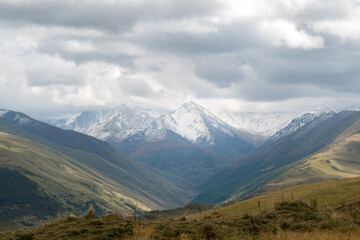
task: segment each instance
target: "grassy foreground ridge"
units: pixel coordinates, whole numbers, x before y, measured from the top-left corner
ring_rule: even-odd
[[[110,214],[101,219],[94,219],[91,213],[82,218],[71,216],[52,222],[31,230],[0,233],[0,239],[360,239],[360,178],[354,178],[299,186],[276,192],[244,201],[228,206],[174,219],[164,219],[146,222],[142,220],[140,224],[132,219],[123,217],[118,214]]]

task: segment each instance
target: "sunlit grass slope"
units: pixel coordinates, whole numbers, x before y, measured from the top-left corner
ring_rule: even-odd
[[[274,209],[274,205],[279,202],[286,201],[302,201],[310,203],[311,199],[316,199],[318,207],[322,210],[325,206],[331,208],[335,208],[347,203],[352,203],[360,200],[360,178],[352,178],[348,179],[336,180],[296,186],[246,200],[235,203],[226,207],[206,212],[206,214],[210,214],[215,211],[226,216],[234,216],[246,214],[253,215],[259,213],[259,201],[260,203],[260,211],[266,210],[270,211]],[[201,217],[198,213],[190,217],[197,218]]]
[[[181,206],[186,202],[190,200],[189,189],[192,185],[181,179],[151,168],[135,161],[127,158],[105,142],[83,134],[72,131],[66,131],[37,121],[23,114],[10,111],[6,119],[0,119],[0,132],[5,132],[15,136],[23,138],[46,147],[64,156],[68,159],[73,159],[72,164],[83,170],[90,170],[101,176],[113,185],[117,186],[113,193],[117,195],[117,199],[128,199],[137,204],[144,209],[161,209]],[[23,118],[23,122],[18,120]],[[102,184],[102,182],[97,183]]]
[[[0,132],[0,168],[7,169],[19,173],[38,185],[42,193],[50,198],[52,202],[56,202],[59,209],[51,209],[52,212],[63,214],[69,213],[80,214],[87,210],[89,202],[95,202],[100,213],[119,211],[125,213],[131,211],[129,201],[134,200],[127,197],[123,196],[123,202],[119,201],[121,198],[119,191],[125,188],[119,184],[68,157],[45,146],[23,138]],[[23,185],[20,183],[16,185],[23,194],[19,193],[19,198],[31,198],[31,193],[24,192],[24,189],[20,189]],[[23,217],[25,216],[9,216],[9,219],[17,220],[18,217]],[[13,200],[7,204],[16,206],[16,199]],[[40,218],[52,217],[50,216],[36,216]],[[17,181],[25,182],[25,180],[21,179]],[[5,179],[4,185],[8,184]],[[16,186],[7,186],[11,188]],[[30,205],[29,208],[35,207]],[[147,210],[150,208],[143,207]],[[1,205],[5,205],[2,201]]]
[[[332,143],[322,150],[304,159],[293,165],[290,169],[283,172],[276,179],[259,191],[260,193],[264,193],[278,190],[297,185],[324,181],[338,179],[351,178],[360,176],[360,135],[358,132],[360,128],[360,121],[358,121],[345,131]]]

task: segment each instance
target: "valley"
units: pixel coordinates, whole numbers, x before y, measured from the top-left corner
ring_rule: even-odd
[[[112,234],[126,238],[149,231],[146,239],[153,239],[157,236],[178,238],[186,228],[190,237],[204,238],[202,230],[209,226],[209,232],[213,231],[217,240],[223,235],[229,237],[228,232],[219,221],[230,227],[232,234],[266,239],[274,229],[282,234],[292,234],[292,230],[286,230],[281,225],[282,221],[291,222],[285,215],[270,219],[264,213],[270,214],[291,203],[323,220],[323,213],[316,210],[331,205],[334,211],[339,211],[340,203],[355,204],[358,193],[350,186],[341,191],[340,187],[352,183],[356,186],[360,172],[358,160],[359,150],[360,112],[347,110],[338,112],[325,110],[297,115],[286,125],[271,136],[257,135],[250,129],[246,131],[230,125],[192,101],[171,112],[160,114],[125,107],[77,115],[69,120],[47,121],[59,127],[38,121],[22,113],[6,110],[0,111],[0,165],[1,175],[7,183],[0,190],[2,196],[8,195],[0,203],[0,218],[6,229],[13,230],[23,226],[38,226],[45,222],[54,221],[65,226],[72,221],[86,229],[79,236],[98,236],[87,226],[92,220],[81,220],[91,205],[94,209],[100,225],[107,226],[101,234]],[[39,239],[57,228],[49,224],[45,229],[28,231]],[[122,221],[127,232],[112,232],[112,226]],[[134,225],[130,217],[134,214],[147,223],[143,226]],[[310,229],[320,229],[319,224],[309,221],[302,231],[306,232]],[[260,230],[254,230],[254,225],[244,215],[253,216],[256,225]],[[333,199],[325,200],[326,193],[331,193]],[[316,199],[317,208],[311,206],[312,199]],[[349,227],[344,225],[340,228],[352,232]],[[178,219],[170,223],[167,218]],[[331,224],[339,218],[329,220]],[[262,221],[272,222],[264,225]],[[101,139],[90,136],[94,134]]]
[[[197,186],[202,184],[218,171],[233,164],[258,148],[264,143],[267,144],[291,133],[320,115],[324,119],[333,113],[329,110],[321,110],[308,113],[285,112],[281,113],[239,113],[223,112],[218,115],[227,121],[221,119],[194,102],[184,104],[177,109],[166,113],[137,108],[131,108],[124,105],[117,108],[95,111],[84,112],[68,118],[53,119],[46,122],[65,129],[69,129],[82,132],[106,141],[122,153],[131,158],[150,166],[182,178]]]

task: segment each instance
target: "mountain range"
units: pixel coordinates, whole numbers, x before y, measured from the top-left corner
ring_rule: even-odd
[[[138,108],[130,108],[125,105],[122,105],[116,108],[100,110],[101,111],[87,111],[64,118],[55,119],[44,121],[50,124],[68,130],[72,130],[90,135],[99,139],[106,140],[110,138],[114,139],[121,140],[132,134],[142,130],[149,126],[150,124],[155,118],[160,116],[161,112],[145,110],[141,110]]]
[[[239,113],[223,112],[219,115],[227,121],[224,121],[196,103],[191,102],[185,104],[173,111],[164,113],[136,108],[130,108],[124,105],[117,108],[98,111],[87,111],[70,118],[47,120],[48,123],[64,128],[82,132],[104,140],[129,157],[137,160],[147,165],[182,178],[195,185],[200,185],[218,171],[234,163],[259,147],[266,141],[267,144],[291,133],[319,116],[324,119],[334,113],[329,110],[313,111],[308,113],[288,112],[264,113]]]
[[[217,171],[235,162],[240,157],[250,152],[264,141],[263,138],[234,128],[194,102],[190,102],[171,112],[159,115],[154,112],[131,109],[124,105],[118,108],[95,112],[85,112],[72,119],[66,119],[52,120],[47,122],[57,126],[82,132],[104,140],[129,157],[161,170],[182,178],[191,183],[197,185],[203,182]]]
[[[232,114],[234,120],[237,115],[240,123],[250,123],[253,116],[253,127],[242,126],[228,123],[195,103],[190,102],[171,112],[159,112],[128,107],[124,105],[117,108],[82,113],[69,118],[46,121],[58,127],[38,121],[22,113],[0,109],[0,162],[1,180],[8,183],[0,186],[0,194],[4,200],[0,203],[0,220],[8,220],[29,225],[34,216],[39,220],[49,219],[70,212],[80,215],[87,209],[90,204],[94,204],[99,215],[114,211],[129,215],[136,205],[137,211],[147,211],[155,209],[165,209],[182,206],[190,201],[214,204],[222,204],[241,200],[297,185],[322,181],[360,176],[359,160],[360,138],[360,112],[346,110],[337,113],[327,109],[302,113],[265,113],[273,122],[266,127],[254,127],[266,120],[261,120],[261,114]],[[15,205],[18,211],[13,211]]]
[[[133,108],[123,105],[113,108],[96,111],[87,111],[66,117],[44,120],[47,123],[65,129],[84,133],[105,141],[112,142],[120,142],[125,139],[142,131],[147,130],[147,141],[161,139],[164,129],[169,130],[179,135],[192,143],[203,145],[212,145],[214,136],[210,132],[209,127],[216,128],[223,132],[235,132],[253,145],[260,146],[265,140],[278,138],[290,131],[292,132],[322,114],[334,112],[328,109],[322,109],[305,112],[298,112],[294,111],[286,112],[241,112],[221,111],[216,115],[207,110],[194,102],[190,102],[184,104],[176,110],[168,112],[154,110],[142,109],[137,107]],[[354,110],[355,106],[350,108],[346,110]]]
[[[204,141],[210,143],[212,141],[207,130],[207,126],[204,126],[204,122],[194,122],[201,116],[206,116],[213,125],[219,123],[221,127],[235,129],[239,132],[258,137],[263,140],[268,138],[289,124],[292,120],[305,114],[307,112],[280,112],[268,113],[246,112],[236,112],[222,111],[216,116],[194,102],[190,102],[184,104],[176,110],[168,112],[135,108],[131,108],[125,105],[114,108],[97,111],[87,111],[67,117],[45,120],[45,122],[59,127],[64,129],[78,131],[95,137],[104,140],[121,141],[130,135],[154,126],[154,122],[160,129],[165,128],[173,131],[191,142],[199,142]]]

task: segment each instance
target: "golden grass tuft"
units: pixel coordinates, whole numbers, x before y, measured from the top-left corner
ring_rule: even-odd
[[[89,207],[89,209],[86,215],[85,216],[86,219],[91,220],[89,219],[93,219],[97,218],[95,216],[95,210],[93,204],[90,204]]]

